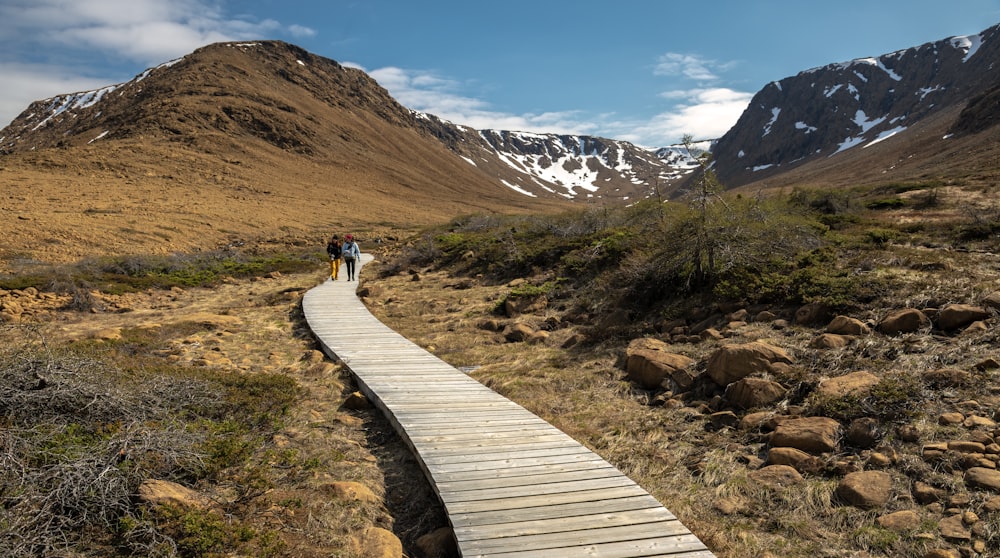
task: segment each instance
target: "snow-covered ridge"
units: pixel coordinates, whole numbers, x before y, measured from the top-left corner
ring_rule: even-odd
[[[61,95],[40,101],[45,107],[42,111],[28,115],[27,120],[30,122],[36,119],[39,121],[31,128],[32,132],[44,126],[53,119],[66,112],[85,109],[95,105],[112,93],[130,85],[137,84],[142,81],[152,73],[158,70],[169,67],[181,61],[182,57],[145,70],[129,81],[111,85],[94,90]]]
[[[626,142],[586,136],[549,134],[511,131],[480,130],[478,136],[499,161],[519,173],[529,176],[534,185],[569,199],[606,197],[610,195],[628,197],[620,187],[610,189],[609,184],[614,181],[630,183],[632,191],[647,190],[652,182],[677,180],[698,165],[693,159],[698,153],[682,156],[679,149],[651,151]],[[517,191],[525,192],[523,185],[515,185],[503,182]]]

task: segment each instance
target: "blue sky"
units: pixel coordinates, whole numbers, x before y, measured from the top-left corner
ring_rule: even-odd
[[[280,39],[370,73],[405,106],[478,128],[599,135],[654,147],[677,142],[685,133],[701,139],[718,137],[734,124],[754,93],[768,83],[820,65],[879,55],[958,35],[974,34],[1000,22],[1000,0],[843,0],[832,2],[790,0],[687,2],[644,0],[506,0],[502,2],[389,0],[0,0],[0,126],[6,125],[32,101],[126,81],[149,67],[184,55],[203,45],[227,40]]]

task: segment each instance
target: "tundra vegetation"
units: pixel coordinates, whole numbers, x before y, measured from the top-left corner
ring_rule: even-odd
[[[1000,456],[997,333],[997,227],[1000,211],[989,190],[928,181],[835,191],[802,188],[771,196],[711,193],[683,202],[642,201],[624,209],[591,208],[554,217],[471,215],[423,232],[381,265],[380,280],[371,283],[370,306],[383,320],[489,386],[535,412],[610,460],[660,499],[720,556],[987,556],[1000,546],[1000,490],[995,473]],[[817,425],[829,429],[821,444],[791,433]],[[895,314],[922,316],[912,327],[896,328]],[[742,365],[763,355],[780,355],[760,366]],[[856,494],[858,485],[881,488],[878,494]]]
[[[930,182],[830,191],[803,188],[778,194],[712,192],[689,201],[640,201],[629,207],[591,207],[557,215],[469,215],[378,247],[378,261],[362,273],[361,293],[376,316],[437,355],[541,416],[605,457],[662,501],[720,556],[986,556],[1000,546],[1000,487],[993,484],[1000,455],[997,316],[999,208],[991,191]],[[16,557],[53,554],[203,556],[237,553],[262,556],[367,555],[363,535],[376,526],[394,531],[411,556],[426,553],[415,541],[442,521],[388,485],[405,459],[373,459],[393,437],[371,434],[378,420],[373,409],[316,409],[316,378],[333,378],[323,391],[341,399],[352,392],[348,378],[319,369],[320,362],[238,366],[237,350],[271,352],[255,362],[273,362],[282,339],[244,341],[221,360],[179,358],[178,346],[208,345],[203,320],[122,329],[116,337],[65,342],[45,327],[63,314],[101,317],[119,312],[109,299],[181,291],[204,297],[235,283],[254,284],[255,305],[292,346],[312,348],[295,305],[304,289],[325,278],[321,247],[314,252],[248,256],[127,258],[93,261],[0,278],[5,302],[0,394],[3,464],[0,552]],[[135,496],[148,480],[165,480],[212,495],[214,504],[203,508],[151,503]],[[336,500],[331,479],[367,485],[385,501]],[[18,311],[16,292],[51,297],[49,318]],[[366,434],[297,444],[334,425]],[[259,285],[282,274],[300,288],[269,290]],[[327,502],[321,510],[306,486],[319,486]],[[913,317],[915,326],[889,320],[900,314]],[[308,426],[288,428],[303,413]],[[317,522],[334,535],[316,536]],[[743,371],[741,361],[764,363]]]

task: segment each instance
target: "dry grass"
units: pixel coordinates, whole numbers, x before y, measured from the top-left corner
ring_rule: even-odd
[[[578,287],[575,295],[557,295],[543,311],[509,319],[496,309],[517,287],[490,279],[489,275],[470,276],[466,265],[440,254],[432,259],[388,259],[372,271],[385,270],[379,278],[365,280],[374,293],[366,302],[380,319],[451,364],[473,368],[471,375],[501,394],[521,404],[603,456],[662,501],[721,557],[766,556],[798,557],[883,556],[919,556],[930,549],[952,545],[939,536],[936,524],[941,515],[914,504],[908,489],[919,480],[954,494],[965,493],[957,463],[924,461],[918,444],[901,442],[894,428],[907,424],[919,431],[922,443],[960,439],[968,434],[965,428],[939,426],[937,415],[958,408],[988,416],[1000,410],[1000,390],[995,389],[996,372],[977,372],[971,385],[942,389],[925,384],[922,373],[945,366],[974,371],[977,364],[995,355],[995,329],[955,336],[926,331],[892,338],[876,334],[857,339],[847,349],[822,351],[807,346],[823,326],[775,328],[770,324],[747,324],[725,331],[725,343],[763,340],[786,349],[798,359],[792,376],[777,379],[791,388],[789,397],[772,410],[777,413],[817,413],[841,407],[847,415],[879,416],[883,438],[873,451],[842,445],[838,453],[822,457],[829,470],[808,476],[795,488],[770,488],[750,478],[767,454],[766,436],[754,431],[712,427],[707,414],[726,407],[712,392],[676,397],[667,405],[627,382],[620,361],[627,337],[594,335],[593,325],[566,320],[567,313],[599,293],[598,286]],[[843,261],[858,268],[859,277],[878,277],[894,287],[863,303],[854,302],[852,316],[874,324],[893,309],[939,307],[949,303],[978,303],[985,294],[1000,289],[995,273],[1000,259],[992,253],[938,249],[896,241],[877,246],[842,235]],[[892,456],[893,495],[883,511],[865,511],[841,504],[834,495],[839,477],[835,467],[863,467],[874,450]],[[808,396],[819,380],[866,369],[884,378],[874,397],[859,401],[854,408]],[[914,532],[895,533],[876,524],[879,514],[914,508],[924,521]],[[548,340],[536,343],[509,343],[495,327],[522,321],[549,332]],[[720,342],[673,343],[668,349],[703,363]],[[552,270],[540,266],[523,278],[535,286],[552,280]],[[995,517],[982,524],[987,545],[997,543]],[[577,334],[592,341],[562,348],[564,341]],[[769,306],[771,310],[790,318],[793,307]],[[986,495],[976,493],[971,511],[979,510]]]

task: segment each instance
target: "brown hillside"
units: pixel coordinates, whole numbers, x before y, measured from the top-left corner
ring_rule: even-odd
[[[834,155],[811,161],[798,167],[742,186],[738,190],[750,192],[801,187],[842,188],[857,186],[871,186],[895,183],[935,183],[973,188],[992,188],[1000,177],[1000,167],[997,163],[1000,150],[1000,127],[981,128],[972,133],[955,133],[955,127],[965,121],[959,117],[964,107],[957,106],[926,118],[904,133],[868,147],[855,147]]]
[[[90,254],[172,252],[212,248],[234,241],[317,242],[332,231],[371,231],[373,235],[390,228],[415,226],[473,212],[552,210],[564,202],[530,199],[513,192],[456,156],[417,125],[414,116],[365,74],[282,42],[230,43],[207,46],[170,65],[161,66],[105,95],[100,102],[47,117],[58,99],[36,102],[1,133],[0,178],[4,195],[0,210],[3,268],[25,258],[53,261],[73,260]]]

